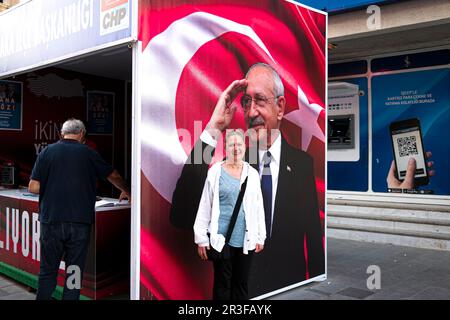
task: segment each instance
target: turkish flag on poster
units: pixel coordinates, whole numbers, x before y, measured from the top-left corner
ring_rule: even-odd
[[[324,169],[325,88],[326,70],[326,18],[324,14],[313,11],[288,1],[250,0],[204,1],[141,1],[139,8],[139,39],[143,45],[143,50],[139,63],[142,98],[141,143],[141,297],[161,299],[202,299],[210,297],[212,285],[212,269],[209,263],[202,262],[198,259],[192,231],[178,230],[170,224],[169,217],[172,195],[184,164],[195,143],[207,124],[220,94],[232,81],[243,78],[249,67],[257,62],[264,62],[274,67],[280,75],[285,87],[286,108],[281,128],[283,135],[290,144],[309,153],[314,159],[315,176],[321,217],[323,223],[325,194]],[[246,128],[242,109],[238,107],[230,128]]]

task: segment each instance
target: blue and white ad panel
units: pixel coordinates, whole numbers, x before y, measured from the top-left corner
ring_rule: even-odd
[[[430,169],[435,172],[429,179],[429,183],[418,188],[436,195],[450,195],[450,141],[449,137],[450,109],[450,68],[439,69],[374,76],[372,80],[372,125],[373,129],[372,168],[373,192],[387,192],[387,176],[394,157],[394,153],[391,141],[391,131],[389,127],[391,123],[417,119],[421,129],[422,141],[418,141],[416,137],[398,139],[396,149],[400,147],[401,153],[416,154],[419,148],[423,145],[424,152],[431,152],[432,156],[425,161],[432,162],[432,168],[427,169],[429,174]]]

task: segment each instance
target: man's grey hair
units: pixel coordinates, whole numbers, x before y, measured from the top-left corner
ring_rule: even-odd
[[[246,74],[245,77],[247,79],[249,74],[251,70],[258,67],[262,67],[267,69],[271,71],[273,80],[274,82],[274,91],[277,98],[281,96],[284,96],[284,86],[280,77],[276,70],[271,66],[268,64],[260,62],[253,64],[249,69]]]
[[[72,118],[65,121],[62,127],[61,132],[62,135],[73,134],[78,134],[83,133],[83,135],[86,131],[85,127],[82,121],[77,119]]]

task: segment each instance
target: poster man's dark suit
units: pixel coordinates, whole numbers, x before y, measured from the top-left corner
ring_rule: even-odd
[[[307,248],[308,270],[310,278],[324,273],[324,254],[322,233],[314,175],[313,160],[308,154],[291,146],[282,137],[278,184],[276,193],[272,229],[272,236],[266,241],[264,249],[259,255],[255,253],[249,283],[249,294],[253,297],[300,282],[306,279],[306,265],[304,245],[305,235],[307,242]],[[192,230],[193,225],[207,174],[210,161],[214,152],[214,148],[199,139],[184,166],[173,195],[170,219],[173,225]],[[259,170],[259,163],[251,163],[255,169]]]

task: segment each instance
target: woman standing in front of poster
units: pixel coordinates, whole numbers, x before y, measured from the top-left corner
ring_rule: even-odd
[[[244,135],[241,130],[228,130],[226,137],[226,160],[213,165],[208,172],[194,226],[195,242],[198,246],[198,254],[202,260],[212,260],[214,268],[213,300],[248,300],[248,281],[253,254],[263,250],[266,233],[264,209],[259,176],[258,172],[243,160],[246,148]]]

